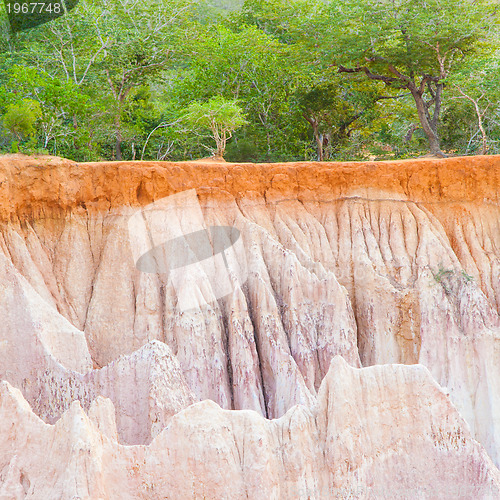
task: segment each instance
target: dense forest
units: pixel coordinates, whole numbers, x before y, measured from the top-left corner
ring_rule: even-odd
[[[189,160],[218,154],[231,161],[359,160],[415,157],[430,153],[438,156],[500,153],[500,10],[496,1],[479,0],[81,0],[75,8],[62,17],[36,27],[14,33],[10,27],[3,2],[0,8],[0,151],[59,155],[79,161],[110,160]]]

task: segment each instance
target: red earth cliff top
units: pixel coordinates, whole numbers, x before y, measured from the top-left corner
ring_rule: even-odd
[[[355,196],[383,199],[405,199],[425,203],[448,202],[467,202],[500,204],[500,156],[457,157],[444,159],[430,158],[375,162],[306,162],[259,164],[206,161],[178,162],[115,162],[79,163],[56,157],[30,157],[19,155],[0,156],[0,217],[4,220],[16,215],[31,214],[52,209],[65,211],[75,209],[109,209],[129,205],[142,205],[177,192],[193,188],[199,193],[225,198],[228,194],[237,198],[265,196],[266,200],[289,198],[305,201],[327,201]]]

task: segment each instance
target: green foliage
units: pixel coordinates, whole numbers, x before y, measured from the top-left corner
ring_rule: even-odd
[[[321,32],[320,39],[323,54],[339,67],[340,71],[346,73],[362,73],[372,80],[384,82],[391,89],[409,90],[414,99],[420,122],[429,142],[432,153],[441,154],[439,144],[438,129],[445,80],[465,60],[474,54],[488,31],[495,23],[495,12],[491,3],[486,0],[360,0],[348,2],[337,0],[329,3],[320,11],[316,23],[316,30]]]
[[[461,273],[462,279],[463,279],[465,283],[469,283],[474,280],[473,276],[467,274],[465,270],[462,270]]]
[[[186,70],[177,73],[171,84],[171,90],[165,96],[171,100],[170,107],[182,109],[193,100],[204,101],[218,94],[228,99],[237,98],[248,117],[249,124],[238,134],[237,141],[244,136],[254,146],[256,157],[263,161],[285,160],[288,156],[293,158],[302,149],[302,143],[296,141],[297,135],[306,135],[307,126],[293,102],[293,92],[300,74],[293,56],[292,49],[254,27],[242,27],[235,31],[224,26],[206,28],[192,44],[189,56],[190,63]]]
[[[207,103],[194,102],[188,106],[185,112],[184,121],[194,129],[208,129],[212,134],[217,145],[216,156],[223,157],[225,150],[227,140],[231,138],[234,131],[247,123],[243,111],[239,106],[236,100],[228,100],[220,96],[212,97]]]
[[[500,93],[500,47],[494,38],[485,43],[473,59],[468,59],[455,74],[451,75],[446,81],[450,90],[452,102],[445,113],[445,120],[451,125],[445,131],[448,143],[462,152],[476,151],[483,154],[487,152],[496,153],[500,151],[499,137],[500,131],[498,120]]]
[[[185,118],[188,123],[192,125],[207,128],[213,132],[215,131],[219,132],[223,131],[232,132],[243,125],[247,123],[243,115],[243,111],[238,105],[236,100],[231,101],[227,100],[220,96],[216,96],[205,103],[194,102],[187,108]]]
[[[439,75],[443,72],[448,73],[458,62],[463,55],[470,55],[483,35],[485,27],[491,25],[495,13],[491,3],[485,0],[358,0],[354,2],[346,2],[338,0],[328,4],[326,8],[327,15],[321,27],[325,29],[333,58],[338,64],[365,63],[378,72],[393,76],[390,65],[410,76],[426,73]]]
[[[325,72],[322,79],[310,82],[310,86],[297,91],[298,104],[304,117],[311,126],[317,143],[318,159],[323,160],[335,158],[352,143],[355,136],[363,142],[380,140],[388,142],[396,140],[389,133],[394,120],[389,114],[392,109],[390,104],[383,107],[378,105],[381,99],[385,99],[383,86],[361,78],[343,79],[339,74],[329,74]]]
[[[42,114],[40,106],[38,102],[29,99],[25,99],[18,103],[8,105],[3,120],[3,125],[18,141],[22,141],[34,136],[36,131],[35,125],[40,118]]]
[[[432,274],[434,278],[437,283],[441,283],[444,277],[453,275],[454,274],[454,270],[450,269],[445,269],[440,265],[437,272]]]
[[[471,275],[467,274],[465,270],[462,270],[459,272],[453,269],[445,269],[441,263],[436,273],[433,273],[434,280],[442,286],[446,294],[449,295],[453,292],[453,286],[460,283],[468,284],[474,280],[474,279]]]
[[[494,2],[483,0],[200,0],[147,0],[140,2],[109,0],[81,0],[68,15],[12,37],[7,27],[4,4],[0,3],[0,150],[43,150],[80,161],[108,159],[192,159],[205,155],[207,132],[216,139],[217,151],[231,161],[275,161],[407,158],[426,153],[430,133],[451,154],[465,154],[500,151],[500,42]],[[241,120],[235,128],[211,125],[210,118],[219,105],[219,112],[238,108]],[[349,76],[337,73],[340,67],[350,71]],[[23,106],[34,107],[23,116]],[[420,109],[415,92],[421,92]]]

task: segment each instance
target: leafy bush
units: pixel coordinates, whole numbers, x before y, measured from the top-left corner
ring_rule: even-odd
[[[3,118],[3,126],[19,141],[23,141],[30,137],[34,136],[36,132],[36,123],[41,117],[42,114],[39,102],[30,99],[26,99],[18,103],[7,106],[7,110]]]

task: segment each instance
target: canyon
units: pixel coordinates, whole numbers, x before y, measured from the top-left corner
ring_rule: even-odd
[[[500,156],[429,158],[382,162],[239,164],[212,161],[76,163],[59,157],[0,156],[0,498],[171,499],[500,498]],[[208,259],[200,249],[205,232],[216,251]]]

